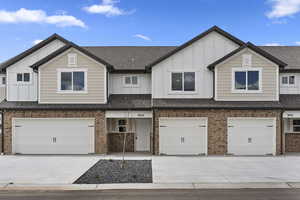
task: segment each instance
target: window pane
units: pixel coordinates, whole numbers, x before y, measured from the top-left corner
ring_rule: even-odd
[[[300,125],[300,120],[293,120],[293,125]]]
[[[138,83],[138,77],[136,76],[132,76],[132,83],[133,85],[137,85]]]
[[[288,77],[282,77],[282,84],[288,84]]]
[[[300,126],[294,126],[293,129],[294,132],[300,132]]]
[[[6,77],[2,77],[2,84],[5,85],[6,83]]]
[[[289,76],[289,84],[292,84],[292,86],[295,82],[295,76]]]
[[[22,73],[18,73],[17,76],[17,82],[23,81],[23,77]]]
[[[172,73],[172,87],[171,87],[173,91],[182,91],[183,87],[182,89],[182,73]]]
[[[61,90],[72,90],[72,72],[61,72]]]
[[[240,90],[245,90],[246,88],[246,72],[235,72],[235,89]]]
[[[126,132],[126,127],[124,126],[125,127],[121,126],[123,127],[119,127],[119,132]]]
[[[195,72],[185,72],[184,75],[184,91],[195,91]]]
[[[127,84],[131,84],[131,77],[125,77],[125,82],[126,86]]]
[[[126,125],[126,120],[118,120],[118,125]]]
[[[73,72],[73,90],[76,91],[83,91],[84,89],[85,84],[84,86],[85,79],[84,81],[84,72]]]
[[[259,90],[259,71],[248,71],[248,90]]]
[[[24,82],[30,82],[30,73],[24,73],[24,77],[22,78],[24,78]]]

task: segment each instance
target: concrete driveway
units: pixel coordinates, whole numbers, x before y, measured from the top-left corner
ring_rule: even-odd
[[[264,182],[300,182],[300,156],[259,157],[217,157],[213,156],[209,157],[186,157],[139,155],[133,154],[126,156],[126,159],[135,160],[148,159],[152,159],[153,183],[239,183]],[[71,184],[97,162],[101,159],[121,159],[121,155],[99,156],[94,155],[82,156],[29,156],[19,155],[17,156],[0,156],[0,184],[6,184],[11,182],[15,184]]]
[[[216,157],[154,157],[152,162],[153,168],[153,181],[156,183],[200,183],[204,182],[211,183],[231,183],[266,182],[300,182],[300,156],[290,156],[268,157]]]
[[[99,160],[99,157],[93,156],[0,156],[0,184],[14,183],[15,184],[71,184],[80,176]]]

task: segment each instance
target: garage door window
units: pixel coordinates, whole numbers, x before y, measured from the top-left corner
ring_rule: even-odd
[[[171,91],[176,92],[194,92],[195,90],[195,72],[172,72],[171,75]]]
[[[293,120],[293,132],[300,132],[300,119],[296,119],[298,120]]]
[[[260,79],[261,81],[261,70],[259,69],[254,69],[252,68],[248,70],[236,69],[237,68],[233,69],[233,92],[240,92],[247,93],[252,92],[250,93],[256,92],[260,92],[261,88]]]
[[[58,81],[59,79],[58,87],[59,85],[58,91],[61,92],[85,92],[87,91],[86,80],[86,71],[82,71],[80,70],[72,71],[69,70],[65,71],[60,71],[58,75]]]

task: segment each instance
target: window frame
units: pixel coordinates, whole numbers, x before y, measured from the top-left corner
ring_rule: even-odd
[[[19,72],[15,73],[16,77],[15,75],[15,80],[17,85],[28,85],[32,83],[32,79],[33,77],[31,72],[27,72],[25,71],[23,72]],[[29,74],[29,81],[24,81],[24,74]],[[17,80],[18,74],[21,74],[22,76],[22,80],[20,81]],[[1,83],[2,85],[2,81],[1,79]],[[7,83],[7,80],[6,81]]]
[[[236,67],[232,68],[232,93],[262,93],[262,68],[254,67]],[[258,71],[259,76],[258,79],[258,85],[259,89],[257,90],[249,90],[248,87],[248,71]],[[246,89],[236,89],[235,86],[235,72],[246,72]]]
[[[61,69],[57,69],[57,93],[73,93],[77,94],[84,93],[88,93],[88,87],[87,74],[88,70],[85,68],[78,68],[74,69],[60,68]],[[73,90],[73,72],[84,72],[84,90],[76,91]],[[61,73],[63,72],[68,72],[72,73],[72,90],[61,90]]]
[[[295,87],[296,85],[296,75],[283,75],[282,77],[281,75],[280,82],[281,86],[290,87]],[[290,77],[294,77],[294,83],[292,84],[290,84]],[[283,83],[283,78],[287,78],[287,83]]]
[[[124,75],[123,78],[123,86],[126,87],[139,87],[140,85],[139,80],[139,76],[137,75]],[[132,78],[135,77],[137,78],[137,84],[132,84]],[[130,84],[127,84],[126,82],[126,78],[130,77],[128,78],[130,78]]]
[[[197,75],[196,71],[189,70],[187,71],[171,71],[169,76],[170,78],[169,93],[172,94],[196,94],[197,92]],[[184,73],[194,73],[195,80],[194,83],[194,91],[185,91],[184,88]],[[182,90],[172,90],[172,74],[174,73],[181,73],[182,77]]]
[[[294,131],[294,127],[297,126],[295,127],[300,127],[300,125],[295,125],[294,126],[294,121],[296,120],[300,120],[300,119],[293,119],[291,121],[291,125],[292,133],[299,133],[300,135],[300,131]]]
[[[130,131],[128,131],[129,125],[129,120],[124,118],[119,118],[121,119],[117,119],[116,122],[117,127],[116,128],[116,132],[119,133],[126,133]],[[124,120],[125,121],[125,125],[121,125],[120,126],[119,121],[123,120],[122,121]],[[125,127],[125,131],[124,132],[120,131],[119,127],[120,128],[121,127]]]
[[[0,87],[6,87],[6,84],[7,80],[5,75],[1,76],[0,75],[1,78]],[[5,84],[3,84],[3,79],[5,79]]]

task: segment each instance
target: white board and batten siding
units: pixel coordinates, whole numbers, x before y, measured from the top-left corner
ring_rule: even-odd
[[[5,98],[6,100],[6,84],[3,84],[2,79],[6,77],[6,74],[0,74],[0,102],[4,100]]]
[[[236,49],[240,46],[216,32],[212,32],[203,38],[200,39],[189,46],[183,49],[166,59],[156,65],[152,69],[152,97],[155,98],[213,98],[213,72],[207,69],[207,66],[217,60]],[[191,71],[195,71],[196,87],[196,92],[192,94],[175,94],[170,93],[171,81],[171,72],[177,72]]]
[[[39,69],[39,103],[44,104],[68,104],[72,103],[85,104],[102,104],[107,102],[107,89],[106,85],[107,75],[107,71],[106,66],[75,49],[72,48],[59,55],[43,65]],[[86,72],[85,83],[86,91],[82,92],[63,92],[59,91],[60,85],[59,76],[60,70],[77,70]],[[68,54],[77,54],[77,64],[73,66],[68,66]]]
[[[110,94],[151,94],[151,75],[150,73],[136,74],[115,74],[113,73],[109,75],[109,86]],[[124,77],[129,76],[133,76],[131,75],[136,75],[138,78],[138,85],[133,87],[127,86],[125,86],[124,81]]]
[[[33,72],[33,68],[28,67],[60,48],[65,44],[59,40],[55,40],[31,54],[12,65],[8,67],[6,71],[7,75],[7,101],[37,101],[38,91],[38,77],[37,73]],[[26,73],[26,72],[30,73],[30,79],[31,79],[29,84],[23,84],[17,83],[17,73]]]

